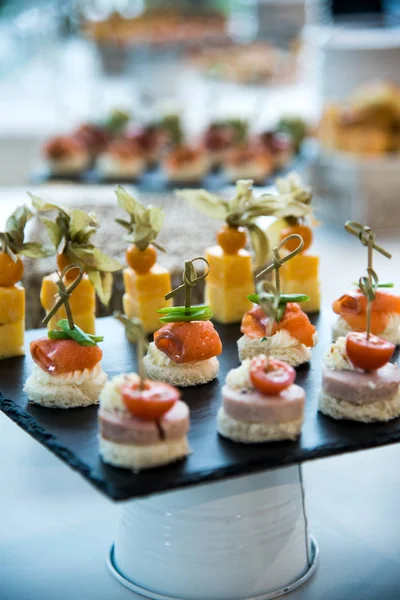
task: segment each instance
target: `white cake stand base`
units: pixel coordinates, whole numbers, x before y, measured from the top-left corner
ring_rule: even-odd
[[[117,536],[108,558],[110,571],[119,582],[133,591],[153,600],[268,600],[288,593],[306,581],[315,570],[318,562],[318,546],[308,531],[301,467],[295,466],[192,487],[128,502],[124,507]]]

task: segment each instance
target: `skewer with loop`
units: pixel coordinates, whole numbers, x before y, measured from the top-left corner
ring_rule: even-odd
[[[364,226],[356,221],[351,221],[349,220],[345,222],[345,229],[354,236],[358,237],[361,242],[364,246],[368,247],[368,266],[372,268],[372,254],[373,250],[376,250],[387,258],[392,258],[392,255],[386,250],[380,246],[375,243],[376,235],[374,231],[368,226]]]
[[[270,351],[271,338],[274,324],[277,322],[280,302],[280,294],[278,289],[272,284],[266,281],[259,281],[256,287],[256,290],[258,295],[259,303],[262,309],[269,318],[266,333],[266,347],[265,354],[269,359]]]
[[[367,309],[366,313],[367,321],[366,326],[367,340],[370,336],[372,302],[376,296],[376,289],[379,287],[391,287],[393,284],[379,284],[379,279],[377,274],[373,268],[373,251],[375,250],[387,258],[393,257],[389,252],[375,242],[376,236],[375,232],[369,227],[354,221],[346,221],[345,225],[345,229],[354,236],[358,237],[362,244],[368,248],[368,255],[367,276],[364,276],[359,279],[359,288],[367,300]]]
[[[162,315],[159,322],[165,323],[200,320],[208,320],[212,317],[212,313],[210,309],[207,305],[198,305],[192,306],[192,290],[198,282],[204,279],[208,276],[210,269],[209,262],[203,257],[199,256],[191,260],[185,261],[185,265],[183,273],[183,283],[165,296],[166,301],[172,298],[184,290],[185,296],[185,302],[184,306],[166,307],[156,312]],[[206,264],[206,269],[203,273],[198,274],[194,265],[195,261],[201,261]]]
[[[57,274],[59,278],[56,283],[58,290],[55,303],[51,310],[47,314],[43,320],[43,324],[47,324],[56,312],[64,305],[68,321],[69,329],[73,330],[75,327],[71,310],[69,303],[69,299],[74,290],[77,288],[83,277],[84,273],[81,267],[76,264],[71,265],[67,265],[63,270],[61,274],[57,271]],[[73,271],[78,270],[78,274],[67,288],[64,282],[64,279],[68,272]]]
[[[280,242],[278,246],[274,246],[272,250],[273,256],[273,260],[271,264],[267,267],[257,274],[256,278],[258,279],[263,276],[268,274],[272,271],[276,272],[275,273],[275,287],[279,294],[280,292],[280,279],[279,270],[283,264],[291,259],[302,251],[304,247],[304,241],[302,237],[298,234],[291,234]],[[280,251],[285,245],[289,240],[294,240],[295,238],[298,242],[298,246],[292,251],[284,256],[280,256]]]
[[[142,391],[145,387],[145,381],[146,373],[143,360],[148,347],[148,340],[142,324],[141,320],[137,318],[132,318],[130,319],[125,315],[117,310],[113,316],[124,325],[127,339],[132,343],[136,343],[137,353],[137,358],[138,374],[140,378],[140,388]]]

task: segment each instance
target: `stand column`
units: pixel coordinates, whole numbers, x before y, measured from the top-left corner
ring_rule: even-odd
[[[305,581],[316,568],[318,553],[315,541],[311,539],[308,530],[300,466],[294,466],[187,488],[128,502],[124,507],[116,539],[109,558],[109,565],[113,574],[123,585],[153,600],[266,600],[287,593]]]

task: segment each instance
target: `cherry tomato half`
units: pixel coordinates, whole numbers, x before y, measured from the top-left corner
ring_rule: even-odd
[[[348,358],[355,367],[368,371],[376,370],[382,367],[389,361],[393,354],[395,349],[395,345],[374,335],[370,335],[368,340],[365,332],[352,332],[348,334],[346,341],[346,350]]]
[[[295,369],[283,361],[271,358],[269,360],[264,356],[254,357],[250,364],[250,379],[254,387],[259,391],[267,395],[277,395],[292,384],[295,380],[296,374]]]
[[[145,380],[144,389],[140,389],[140,383],[126,383],[121,386],[121,390],[122,399],[126,407],[131,414],[136,417],[145,420],[156,420],[160,418],[173,407],[174,403],[180,399],[180,392],[171,385],[165,383]]]

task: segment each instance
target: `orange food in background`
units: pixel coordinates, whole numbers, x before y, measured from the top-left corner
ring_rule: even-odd
[[[140,274],[144,274],[148,273],[155,264],[157,258],[157,254],[156,250],[154,246],[150,244],[145,250],[141,250],[133,243],[126,252],[126,258],[128,265],[138,273]]]
[[[0,286],[5,287],[12,286],[21,280],[24,272],[24,267],[22,261],[18,256],[14,261],[6,252],[0,252]]]
[[[217,241],[225,253],[230,254],[236,254],[239,250],[244,248],[246,243],[246,233],[244,229],[240,227],[231,227],[225,224],[218,232],[217,237]]]

